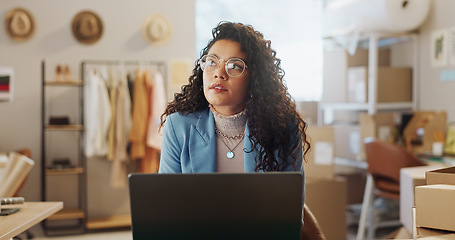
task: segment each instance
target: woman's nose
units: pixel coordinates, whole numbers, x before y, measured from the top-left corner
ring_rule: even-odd
[[[221,59],[219,62],[218,66],[214,73],[214,77],[216,78],[220,78],[227,81],[228,75],[225,69],[225,61]]]

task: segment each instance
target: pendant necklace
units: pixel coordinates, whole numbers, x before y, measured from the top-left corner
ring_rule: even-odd
[[[240,139],[240,141],[236,144],[234,148],[230,149],[226,143],[225,142],[223,137],[223,142],[227,149],[229,150],[226,155],[229,159],[232,159],[235,155],[233,151],[235,150],[235,149],[240,143],[244,137],[243,135]]]
[[[223,143],[229,151],[227,152],[226,157],[230,159],[234,158],[235,155],[234,152],[233,152],[240,143],[244,137],[244,133],[241,134],[237,136],[231,137],[225,135],[215,127],[215,130],[216,134],[222,137],[222,141]],[[240,139],[240,141],[234,146],[231,150],[227,144],[226,145],[225,138],[234,139]]]

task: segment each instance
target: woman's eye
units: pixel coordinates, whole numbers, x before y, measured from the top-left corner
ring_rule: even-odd
[[[208,66],[215,66],[216,64],[217,63],[213,60],[207,60],[206,63]]]
[[[240,64],[234,63],[229,63],[228,65],[228,69],[242,70],[243,68],[244,67]]]

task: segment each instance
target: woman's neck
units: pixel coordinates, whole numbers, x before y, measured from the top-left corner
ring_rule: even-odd
[[[233,115],[227,116],[219,112],[211,105],[210,104],[210,109],[213,113],[216,125],[221,131],[226,130],[240,129],[244,129],[246,122],[246,109],[244,109],[238,113]]]

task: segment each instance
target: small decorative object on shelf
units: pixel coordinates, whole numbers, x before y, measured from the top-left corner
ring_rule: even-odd
[[[65,64],[66,65],[58,64],[57,65],[55,69],[55,81],[53,82],[62,83],[76,83],[76,81],[72,75],[71,72],[69,65]]]
[[[70,69],[69,65],[65,65],[63,68],[63,73],[64,81],[67,82],[75,82],[75,80],[72,75]]]
[[[52,161],[52,165],[49,167],[47,168],[52,169],[68,169],[73,168],[75,167],[71,164],[70,159],[66,158],[62,158],[64,159],[55,159]]]
[[[62,66],[58,64],[56,67],[55,72],[55,82],[63,82],[63,71]]]
[[[67,125],[71,124],[69,122],[69,118],[66,116],[50,116],[49,123],[51,125]]]

